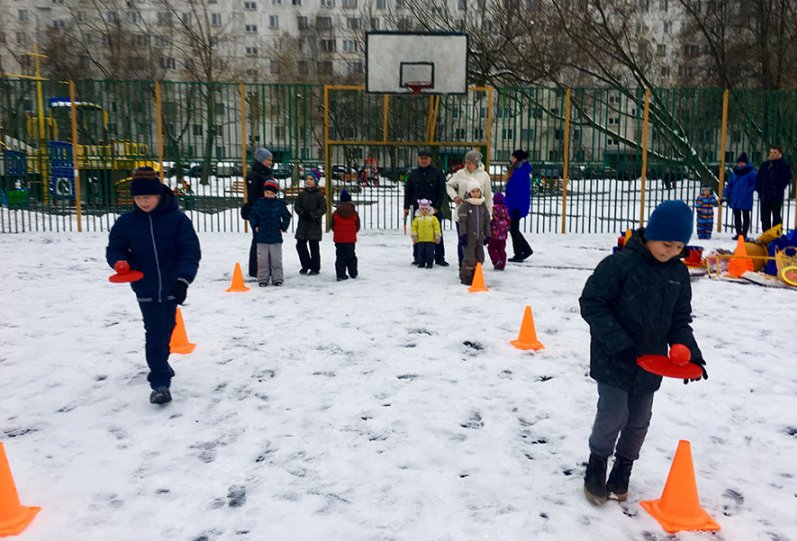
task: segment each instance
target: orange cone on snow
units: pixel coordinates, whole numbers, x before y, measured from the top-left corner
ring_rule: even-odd
[[[231,285],[225,292],[242,292],[249,291],[250,288],[245,286],[240,264],[236,262],[235,266],[232,280]]]
[[[519,334],[517,340],[509,341],[515,348],[523,350],[539,350],[544,349],[544,345],[538,340],[533,317],[531,307],[527,304],[524,314]]]
[[[743,236],[739,235],[736,248],[733,256],[730,260],[728,266],[728,272],[732,277],[741,278],[744,273],[750,271],[754,270],[752,259],[748,257],[748,255]]]
[[[170,341],[170,353],[183,354],[191,354],[197,345],[189,342],[182,315],[179,306],[176,310],[176,323]]]
[[[473,278],[472,283],[468,290],[470,292],[485,292],[490,290],[485,285],[482,267],[481,263],[477,261],[476,265]]]
[[[715,531],[721,528],[700,506],[693,465],[690,442],[685,440],[680,440],[665,486],[660,499],[640,502],[643,508],[647,510],[660,524],[667,533],[675,533],[682,530],[690,531],[695,530]]]
[[[0,537],[16,535],[22,532],[30,523],[41,508],[37,507],[25,507],[21,505],[18,494],[3,445],[0,441]]]

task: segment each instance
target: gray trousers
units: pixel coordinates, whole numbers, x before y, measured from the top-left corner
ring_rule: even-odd
[[[483,263],[485,259],[484,248],[483,244],[470,237],[468,243],[463,249],[463,257],[460,269],[460,277],[463,282],[471,283],[474,276],[476,263]]]
[[[590,452],[601,458],[608,458],[616,450],[616,455],[632,461],[637,460],[646,435],[652,415],[652,407],[654,392],[636,393],[631,393],[619,388],[604,384],[598,382],[598,396],[597,411],[589,441]]]
[[[282,243],[269,244],[263,243],[257,243],[257,279],[258,283],[268,283],[270,278],[272,283],[283,282],[284,278],[283,274],[282,253]]]

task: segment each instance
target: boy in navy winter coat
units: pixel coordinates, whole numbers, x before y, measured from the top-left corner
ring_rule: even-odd
[[[266,287],[271,279],[273,286],[282,286],[284,279],[282,257],[282,233],[287,231],[291,220],[291,214],[283,200],[276,198],[280,187],[274,181],[268,180],[264,185],[264,197],[257,199],[254,203],[249,220],[254,232],[257,245],[257,278],[259,287]]]
[[[590,356],[590,376],[598,382],[598,397],[597,411],[589,441],[590,455],[585,477],[584,492],[590,501],[599,505],[604,504],[611,492],[621,501],[626,498],[633,461],[638,458],[651,420],[653,397],[663,378],[646,371],[636,364],[637,357],[644,354],[667,355],[669,346],[678,343],[690,348],[692,362],[703,367],[703,379],[707,378],[704,361],[691,329],[691,289],[688,269],[678,258],[691,236],[693,224],[692,212],[683,201],[666,201],[658,206],[650,216],[647,226],[636,231],[621,250],[601,261],[586,284],[580,299],[581,315],[589,323],[591,337]],[[615,453],[614,465],[607,481],[606,472],[608,457]]]
[[[179,210],[173,192],[161,183],[158,174],[151,167],[141,167],[134,173],[130,189],[136,208],[121,216],[111,229],[106,254],[107,264],[117,269],[126,267],[143,272],[143,279],[130,284],[136,294],[144,321],[146,358],[150,371],[148,378],[152,391],[149,402],[163,405],[171,400],[170,383],[174,373],[168,362],[170,338],[175,325],[176,306],[185,302],[188,287],[195,277],[201,255],[199,242],[190,219]]]

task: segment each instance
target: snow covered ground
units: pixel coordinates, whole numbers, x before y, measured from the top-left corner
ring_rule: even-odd
[[[657,394],[651,431],[631,479],[629,503],[595,508],[582,498],[582,477],[596,398],[595,384],[588,376],[588,328],[579,315],[577,299],[590,271],[614,243],[614,235],[529,235],[536,255],[499,273],[486,269],[488,293],[470,294],[457,282],[456,265],[424,271],[411,266],[409,240],[399,232],[365,231],[358,245],[361,277],[335,283],[331,238],[322,243],[322,275],[301,277],[292,241],[285,244],[286,286],[226,294],[235,261],[245,263],[250,237],[245,234],[201,234],[204,257],[183,311],[190,339],[198,344],[194,354],[174,357],[173,403],[161,408],[149,405],[140,314],[128,286],[110,284],[104,259],[105,233],[0,235],[4,276],[0,317],[0,431],[23,503],[44,508],[21,538],[26,541],[255,540],[664,540],[797,540],[797,373],[794,366],[793,308],[797,292],[701,279],[694,281],[695,332],[708,360],[709,380],[687,386],[669,379]],[[691,440],[702,506],[723,526],[719,534],[685,533],[669,538],[638,502],[659,497],[679,439]],[[512,348],[526,303],[532,306],[544,352],[521,352]],[[713,240],[703,246],[733,248],[731,240]]]

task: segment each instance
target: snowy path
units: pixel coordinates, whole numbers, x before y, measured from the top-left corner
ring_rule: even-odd
[[[292,239],[285,244],[286,286],[244,293],[226,294],[234,262],[245,262],[250,237],[243,234],[201,234],[204,259],[183,311],[190,339],[199,345],[191,356],[175,356],[174,402],[161,410],[147,403],[142,323],[130,289],[106,282],[105,234],[0,235],[4,275],[0,321],[0,430],[24,505],[41,505],[43,510],[20,540],[232,540],[479,540],[572,539],[661,540],[669,538],[637,502],[659,497],[678,439],[691,440],[702,505],[723,526],[720,534],[681,533],[678,540],[797,540],[797,374],[794,363],[793,315],[797,292],[701,280],[694,282],[695,328],[709,364],[710,380],[687,386],[668,380],[657,395],[650,434],[633,474],[627,511],[614,504],[596,510],[585,501],[580,487],[597,390],[588,375],[588,328],[578,314],[577,299],[591,268],[608,253],[615,236],[528,236],[537,252],[527,264],[485,274],[490,293],[470,294],[458,283],[455,267],[420,270],[411,266],[408,239],[399,233],[367,231],[358,246],[361,278],[335,283],[331,238],[322,243],[322,275],[300,277]],[[531,303],[544,352],[526,353],[512,349],[525,305]],[[730,239],[702,244],[732,248]]]

